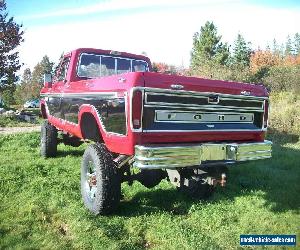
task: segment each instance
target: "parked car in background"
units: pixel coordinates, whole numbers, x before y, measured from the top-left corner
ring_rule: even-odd
[[[24,108],[39,108],[40,106],[40,100],[38,99],[32,99],[34,100],[30,100],[26,102],[25,101]]]

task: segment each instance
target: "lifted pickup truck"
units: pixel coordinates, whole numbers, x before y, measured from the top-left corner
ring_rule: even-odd
[[[264,140],[268,124],[268,110],[269,104],[268,93],[265,86],[162,74],[152,72],[151,63],[148,57],[128,53],[105,50],[81,48],[73,51],[64,56],[54,77],[45,74],[45,82],[42,90],[41,113],[46,120],[41,129],[41,154],[45,157],[54,157],[57,152],[57,143],[62,142],[68,145],[78,146],[83,142],[90,142],[84,152],[81,169],[81,192],[85,206],[94,214],[106,214],[112,212],[118,205],[121,195],[121,183],[125,181],[131,183],[135,179],[147,187],[153,187],[166,177],[179,188],[197,197],[204,197],[210,194],[216,185],[224,186],[226,182],[226,166],[233,163],[270,158],[272,142]],[[138,173],[132,174],[132,167],[140,169]]]

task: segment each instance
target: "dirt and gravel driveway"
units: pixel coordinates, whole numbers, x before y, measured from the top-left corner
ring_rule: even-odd
[[[0,127],[0,135],[7,134],[23,133],[30,132],[40,131],[41,127],[39,126],[31,126],[29,127]]]

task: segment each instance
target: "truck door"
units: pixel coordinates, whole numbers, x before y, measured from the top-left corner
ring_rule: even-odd
[[[107,55],[100,55],[89,53],[82,53],[78,59],[76,76],[83,78],[79,81],[69,82],[66,83],[64,88],[63,109],[65,111],[64,116],[67,121],[78,125],[78,114],[79,110],[82,105],[90,105],[96,108],[104,127],[107,132],[112,132],[116,134],[126,135],[125,93],[128,86],[125,75],[131,71],[131,59],[119,58]]]
[[[53,86],[54,87],[53,89],[57,95],[57,100],[55,104],[55,108],[57,113],[57,117],[58,117],[61,119],[65,120],[63,100],[64,98],[63,94],[64,92],[65,83],[67,82],[67,74],[70,61],[70,57],[65,57],[61,62],[56,74],[55,78],[55,82]]]
[[[48,108],[51,115],[57,118],[63,119],[62,112],[61,113],[62,107],[62,91],[63,93],[65,75],[68,67],[69,62],[69,58],[64,58],[59,67],[53,79],[53,83],[52,87],[50,91],[50,94],[46,101],[47,101]]]

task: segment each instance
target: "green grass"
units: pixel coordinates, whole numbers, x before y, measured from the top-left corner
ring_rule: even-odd
[[[0,249],[130,249],[239,249],[239,234],[296,234],[299,242],[299,213],[300,201],[299,196],[300,170],[299,166],[300,152],[300,142],[274,145],[274,156],[272,160],[266,160],[233,166],[230,170],[228,184],[225,189],[219,188],[209,200],[203,201],[193,200],[178,192],[172,185],[165,181],[155,188],[147,189],[136,182],[131,188],[126,184],[122,185],[123,198],[119,209],[115,215],[94,217],[83,206],[80,193],[80,164],[85,145],[75,149],[60,144],[58,157],[51,159],[44,159],[39,156],[39,133],[0,136]]]

